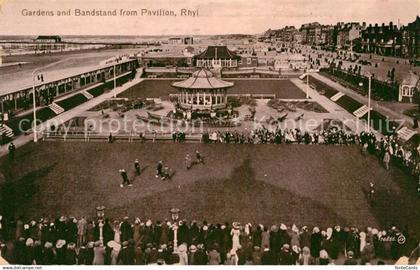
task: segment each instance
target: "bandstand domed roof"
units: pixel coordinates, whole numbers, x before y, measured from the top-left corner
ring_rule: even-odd
[[[183,81],[173,83],[172,86],[177,88],[192,89],[216,89],[232,87],[234,84],[231,82],[227,82],[215,77],[211,71],[205,69],[201,69],[194,72],[191,77]]]

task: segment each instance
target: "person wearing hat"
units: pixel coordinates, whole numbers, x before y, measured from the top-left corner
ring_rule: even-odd
[[[24,258],[24,264],[27,265],[32,265],[34,262],[35,257],[34,250],[34,242],[32,238],[28,238],[25,243]]]
[[[75,250],[76,246],[77,245],[73,242],[69,242],[71,243],[68,243],[66,253],[65,251],[65,255],[64,264],[67,265],[76,265],[77,263],[77,255]]]
[[[122,184],[121,182],[120,187],[124,187],[124,185],[132,186],[132,185],[129,180],[128,175],[125,169],[120,169],[119,172],[121,176],[122,180]]]
[[[259,245],[263,252],[263,248],[265,247],[269,247],[270,243],[270,233],[268,228],[267,226],[263,227],[265,226],[262,227],[261,239],[261,243]],[[258,243],[257,244],[258,246]]]
[[[122,242],[127,241],[133,237],[133,232],[130,222],[129,224],[129,220],[128,216],[126,216],[121,224],[120,229],[121,227],[121,240]]]
[[[101,241],[96,241],[94,244],[93,252],[94,251],[93,265],[104,265],[105,261],[105,249],[102,244]]]
[[[313,230],[312,234],[310,238],[310,245],[311,249],[310,249],[312,257],[317,258],[320,256],[321,245],[323,238],[318,227],[314,227]]]
[[[64,264],[65,254],[65,249],[66,241],[63,239],[58,239],[56,243],[55,248],[57,263],[58,264]]]
[[[77,246],[79,247],[86,244],[87,223],[87,222],[84,216],[83,216],[78,220],[77,225]]]
[[[133,229],[133,239],[135,243],[138,243],[140,240],[141,235],[141,231],[140,230],[142,229],[141,222],[140,218],[137,217],[134,222]]]
[[[232,239],[232,250],[236,250],[235,251],[239,248],[240,244],[240,240],[239,239],[241,234],[240,227],[240,223],[238,222],[233,222],[232,225],[232,229],[230,235],[231,233]],[[235,255],[236,257],[236,252]]]
[[[253,250],[251,257],[252,265],[260,265],[262,264],[261,259],[261,254],[262,256],[261,249],[259,246],[255,246],[254,245]]]
[[[8,147],[8,155],[10,159],[14,159],[16,147],[13,142],[11,142]]]
[[[140,163],[138,159],[136,159],[134,163],[134,166],[137,177],[138,176],[140,175],[141,171]]]
[[[344,262],[344,265],[357,265],[358,263],[358,262],[354,257],[354,252],[352,251],[348,251],[347,253],[347,257]]]
[[[145,259],[145,253],[143,251],[141,243],[137,243],[136,245],[135,252],[135,264],[138,265],[144,265],[146,264]]]
[[[198,265],[196,261],[196,256],[195,256],[197,251],[197,247],[195,245],[191,245],[189,248],[188,257],[188,264],[191,265]]]
[[[195,253],[195,265],[207,265],[208,261],[208,256],[204,248],[204,244],[197,244],[197,250]]]
[[[161,161],[159,161],[157,165],[156,172],[155,178],[156,176],[156,178],[160,178],[163,177],[163,162]]]
[[[281,249],[279,253],[279,264],[282,265],[291,265],[296,264],[296,261],[293,261],[294,258],[290,249],[290,245],[288,244],[283,244]]]
[[[328,265],[329,263],[329,256],[326,250],[322,249],[324,250],[320,250],[319,261],[319,265]]]
[[[117,265],[118,261],[118,257],[121,249],[121,245],[118,243],[112,240],[107,243],[107,247],[111,249],[110,256],[110,265]]]
[[[178,247],[178,251],[177,252],[180,259],[179,262],[180,265],[188,265],[188,261],[187,246],[184,242],[183,244],[182,244]]]
[[[265,246],[262,253],[261,260],[261,264],[264,265],[277,265],[278,263],[278,257],[277,253],[270,250],[268,246]]]
[[[44,245],[43,257],[42,262],[43,265],[52,265],[57,263],[56,260],[56,256],[54,251],[53,250],[53,244],[50,242],[46,242]]]
[[[215,246],[213,246],[213,247],[209,253],[208,256],[208,264],[211,265],[220,265],[222,261],[221,258],[220,254],[217,250]]]
[[[77,219],[73,217],[69,218],[66,225],[65,240],[69,243],[75,243],[77,242],[78,234]]]
[[[191,169],[192,165],[192,160],[189,154],[186,154],[185,158],[185,162],[186,168],[187,170]]]
[[[315,259],[311,256],[309,247],[305,246],[302,250],[302,253],[299,258],[299,265],[315,265],[316,263]]]
[[[196,164],[204,164],[204,158],[198,150],[197,149],[195,153],[196,159]]]

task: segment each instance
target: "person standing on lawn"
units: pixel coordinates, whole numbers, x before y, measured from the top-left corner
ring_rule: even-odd
[[[192,165],[192,161],[190,156],[188,153],[185,158],[186,169],[188,170],[191,169]]]
[[[156,173],[155,177],[158,178],[163,176],[163,165],[162,161],[159,161],[157,165]]]
[[[389,151],[386,151],[383,158],[383,162],[386,170],[390,170],[389,169],[390,156]]]
[[[132,185],[129,180],[127,173],[125,169],[120,169],[119,171],[123,181],[121,185],[120,186],[121,188],[125,186],[124,185],[132,186]]]
[[[137,176],[139,176],[141,172],[141,169],[140,164],[138,159],[136,159],[134,163],[135,171]]]
[[[196,150],[196,163],[198,164],[202,163],[200,164],[204,164],[204,158],[198,150]]]

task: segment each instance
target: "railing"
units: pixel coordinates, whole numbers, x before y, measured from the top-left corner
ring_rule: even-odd
[[[91,132],[87,131],[78,131],[58,132],[44,131],[41,138],[45,141],[84,141],[88,142],[93,141],[110,141],[110,137],[109,134]],[[172,133],[134,133],[124,133],[112,134],[112,142],[133,142],[156,141],[170,141],[174,140]],[[185,134],[185,141],[194,142],[201,142],[202,138],[202,133],[191,133],[189,134]]]

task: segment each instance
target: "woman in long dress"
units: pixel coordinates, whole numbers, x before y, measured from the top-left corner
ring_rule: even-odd
[[[120,225],[118,221],[114,221],[114,241],[120,244],[121,244],[121,234]]]
[[[231,232],[232,240],[232,250],[236,251],[240,246],[240,235],[241,233],[239,227],[239,223],[235,222],[234,221]]]

